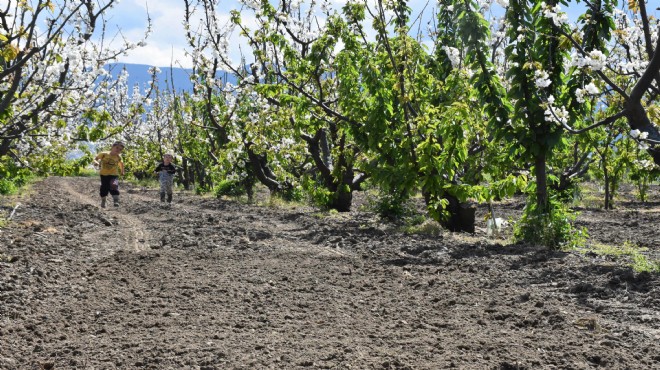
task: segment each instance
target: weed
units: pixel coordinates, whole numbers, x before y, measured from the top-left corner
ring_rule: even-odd
[[[648,258],[643,252],[648,251],[648,248],[640,247],[626,240],[622,246],[616,246],[598,243],[586,248],[581,248],[575,249],[581,253],[593,253],[604,256],[610,256],[619,259],[626,259],[630,261],[630,265],[634,271],[639,272],[660,273],[660,261],[656,261]]]
[[[304,202],[296,200],[291,200],[275,195],[271,195],[267,200],[265,204],[269,207],[273,208],[286,209],[291,209],[305,206]],[[329,212],[334,210],[328,210]]]
[[[88,167],[84,167],[86,168],[81,169],[77,175],[77,176],[86,177],[94,177],[98,176],[98,172],[96,169]]]
[[[440,236],[443,232],[443,227],[436,221],[431,219],[427,219],[420,223],[409,225],[403,228],[406,234],[418,234],[434,236]]]
[[[17,192],[18,188],[14,183],[14,182],[9,179],[0,179],[0,194],[5,195],[9,195],[14,194]]]
[[[412,202],[408,199],[398,194],[393,193],[391,194],[379,194],[374,198],[368,199],[369,205],[369,209],[377,214],[382,218],[391,221],[396,221],[407,218],[413,217],[415,213]]]
[[[631,256],[633,261],[631,266],[636,272],[640,272],[659,273],[660,275],[660,261],[656,261],[648,259],[648,257],[640,253],[636,253]]]
[[[233,180],[223,180],[215,187],[214,192],[216,197],[220,198],[223,196],[228,196],[237,198],[248,193],[245,188],[239,181]]]
[[[141,179],[132,179],[128,180],[130,183],[136,186],[147,188],[159,188],[159,181],[153,178],[143,178]]]
[[[576,228],[573,224],[576,218],[576,214],[570,210],[562,203],[554,199],[549,200],[549,208],[546,213],[542,213],[536,209],[535,201],[532,196],[528,201],[521,219],[514,227],[514,238],[518,241],[524,241],[545,246],[552,249],[560,249],[564,250],[577,248],[585,243],[588,236],[586,228]]]

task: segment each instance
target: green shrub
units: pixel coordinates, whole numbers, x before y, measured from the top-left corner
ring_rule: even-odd
[[[371,210],[377,214],[382,218],[392,221],[399,220],[403,218],[413,216],[414,211],[409,199],[400,196],[396,194],[383,194],[369,201]]]
[[[224,196],[239,197],[247,194],[245,187],[238,181],[232,180],[223,180],[214,188],[214,193],[217,198]]]
[[[287,187],[281,194],[282,199],[283,199],[290,202],[299,202],[305,199],[305,195],[304,191],[301,187],[291,186],[292,187]]]
[[[549,211],[544,213],[539,212],[536,208],[536,202],[533,196],[529,198],[521,219],[514,227],[514,239],[517,241],[523,241],[544,246],[553,249],[560,249],[564,250],[576,248],[584,244],[588,235],[585,228],[576,228],[572,225],[576,218],[576,214],[570,210],[562,203],[554,199],[550,201]]]
[[[25,168],[18,168],[11,164],[6,164],[0,163],[0,194],[5,195],[13,194],[17,193],[20,188],[25,186],[31,182],[35,177],[29,169]]]
[[[18,188],[16,186],[10,179],[0,179],[0,194],[5,195],[14,194],[16,193]]]
[[[206,186],[197,185],[194,190],[196,195],[203,195],[209,193],[210,189]]]
[[[313,205],[325,210],[328,209],[330,204],[331,204],[333,193],[321,185],[319,181],[310,176],[305,176],[302,181],[302,191],[308,196],[310,201]],[[302,200],[302,193],[301,198]]]

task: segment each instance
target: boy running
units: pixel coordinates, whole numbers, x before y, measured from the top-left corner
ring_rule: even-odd
[[[101,207],[106,208],[106,199],[109,192],[112,196],[115,208],[119,206],[119,175],[124,175],[124,166],[120,154],[123,150],[125,145],[120,141],[116,141],[109,152],[102,152],[97,155],[94,160],[95,166],[99,166],[100,168],[99,172],[101,180],[100,192],[101,200]]]

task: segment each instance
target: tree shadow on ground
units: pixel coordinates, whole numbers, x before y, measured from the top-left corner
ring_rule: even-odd
[[[471,259],[480,260],[484,260],[493,258],[498,259],[506,259],[509,264],[509,269],[516,270],[520,269],[526,266],[534,266],[542,264],[554,259],[564,259],[569,254],[566,252],[549,250],[542,247],[521,243],[509,245],[481,243],[472,244],[462,243],[454,246],[438,245],[429,245],[419,244],[412,247],[404,247],[400,250],[408,255],[398,258],[385,261],[385,264],[401,266],[408,265],[421,265],[444,264],[449,259],[458,261]]]

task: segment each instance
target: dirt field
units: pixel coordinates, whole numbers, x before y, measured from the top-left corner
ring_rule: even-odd
[[[554,252],[531,246],[513,245],[486,237],[481,214],[477,234],[406,235],[363,210],[344,214],[324,214],[310,208],[251,206],[237,202],[176,193],[172,207],[161,207],[156,190],[122,185],[122,205],[100,210],[97,178],[49,178],[33,186],[30,195],[17,199],[0,198],[2,215],[5,219],[19,200],[11,221],[0,229],[0,369],[414,369],[660,369],[660,275],[634,272],[623,260],[589,254]],[[660,203],[657,195],[649,205],[625,204],[613,212],[583,209],[578,224],[589,227],[590,243],[621,244],[625,241],[650,248],[649,255],[660,255]],[[500,207],[503,215],[515,215],[520,206]]]

